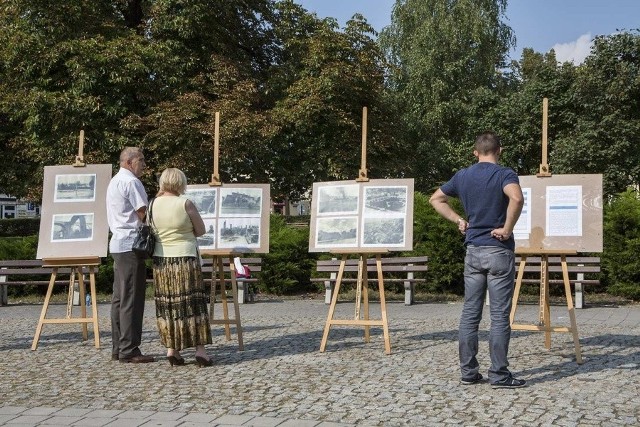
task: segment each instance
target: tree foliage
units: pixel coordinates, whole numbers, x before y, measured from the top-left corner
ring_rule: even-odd
[[[470,142],[473,135],[468,133],[470,113],[469,104],[485,89],[493,89],[500,86],[500,69],[504,66],[506,54],[514,42],[512,30],[503,21],[507,0],[462,0],[453,2],[445,0],[398,0],[394,7],[390,26],[385,28],[381,35],[381,43],[389,59],[395,66],[395,71],[390,78],[390,85],[403,114],[406,140],[415,145],[416,155],[410,173],[417,178],[417,189],[429,189],[430,184],[447,178],[452,171],[468,163]]]

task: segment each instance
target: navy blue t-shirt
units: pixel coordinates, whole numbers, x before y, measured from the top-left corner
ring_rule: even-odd
[[[512,183],[519,184],[518,176],[512,169],[489,162],[480,162],[459,171],[440,188],[447,196],[460,198],[469,223],[465,238],[465,245],[484,246],[500,246],[514,251],[515,245],[513,235],[505,241],[501,241],[491,236],[491,230],[502,227],[505,223],[507,208],[509,200],[503,191],[505,186]]]

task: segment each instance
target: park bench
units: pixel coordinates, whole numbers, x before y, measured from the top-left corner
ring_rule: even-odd
[[[584,302],[583,285],[599,285],[600,261],[600,257],[576,256],[566,256],[567,268],[569,275],[569,279],[574,288],[574,294],[575,308],[583,308]],[[537,256],[527,256],[526,261],[522,284],[540,284],[541,261],[541,257]],[[549,283],[551,285],[563,284],[561,262],[560,256],[550,256],[548,259]],[[518,269],[521,258],[516,255],[516,274]]]
[[[23,286],[28,285],[48,285],[53,267],[43,267],[43,260],[0,260],[0,305],[5,305],[8,303],[7,286],[19,285]],[[57,274],[55,284],[69,284],[69,275],[71,272],[71,267],[59,267]],[[65,280],[59,278],[67,276]]]
[[[238,303],[254,302],[256,290],[254,284],[258,282],[256,275],[261,271],[261,258],[257,257],[249,258],[245,258],[241,257],[240,260],[243,266],[248,267],[251,272],[251,278],[236,277],[238,290]],[[211,286],[212,278],[213,267],[212,263],[213,259],[210,257],[203,257],[202,267],[205,284]],[[227,276],[229,272],[229,265],[230,261],[228,257],[223,257],[224,271]],[[230,277],[225,277],[225,285],[230,285],[231,281]],[[146,283],[153,283],[153,278],[149,277]],[[218,280],[217,276],[216,281]]]
[[[389,257],[381,259],[383,275],[385,283],[403,283],[405,290],[405,305],[409,305],[413,304],[415,287],[415,283],[421,282],[425,282],[426,278],[415,278],[415,273],[428,271],[428,257],[424,256],[415,256],[413,257]],[[329,274],[329,277],[315,278],[310,279],[313,282],[324,282],[325,288],[325,303],[330,305],[332,294],[341,260],[335,258],[328,260],[318,260],[316,270],[320,273]],[[376,262],[375,258],[368,258],[367,261],[368,282],[377,282],[376,271]],[[358,259],[347,259],[345,266],[345,275],[351,273],[357,273],[358,269]],[[357,282],[357,278],[353,277],[343,277],[342,283],[353,283]]]
[[[243,277],[236,277],[238,292],[238,303],[242,304],[246,302],[254,302],[256,289],[254,284],[258,282],[256,275],[261,271],[261,258],[257,257],[249,257],[245,258],[241,257],[240,260],[243,266],[248,267],[251,273],[251,277],[247,278]],[[211,284],[213,267],[211,258],[204,257],[203,260],[203,272],[206,284]],[[223,260],[225,274],[228,275],[229,271],[229,264],[234,260],[224,257]],[[230,285],[231,281],[230,277],[225,277],[225,285]],[[217,276],[215,281],[218,281]]]

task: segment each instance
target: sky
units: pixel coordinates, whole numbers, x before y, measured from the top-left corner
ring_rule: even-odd
[[[517,46],[509,53],[510,59],[520,59],[523,48],[533,48],[536,52],[545,53],[554,48],[558,62],[571,61],[579,65],[590,52],[593,38],[598,35],[610,35],[619,30],[640,29],[640,0],[510,0],[506,10],[507,24],[514,30]],[[341,27],[356,13],[361,13],[377,32],[390,24],[392,10],[395,0],[294,0],[310,12],[315,12],[320,18],[329,17],[336,18]]]

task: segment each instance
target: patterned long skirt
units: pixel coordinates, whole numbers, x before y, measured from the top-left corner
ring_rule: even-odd
[[[178,350],[212,343],[212,339],[207,306],[207,295],[203,281],[201,265],[199,259],[192,257],[153,257],[153,273],[155,289],[156,318],[161,342],[165,347]]]

